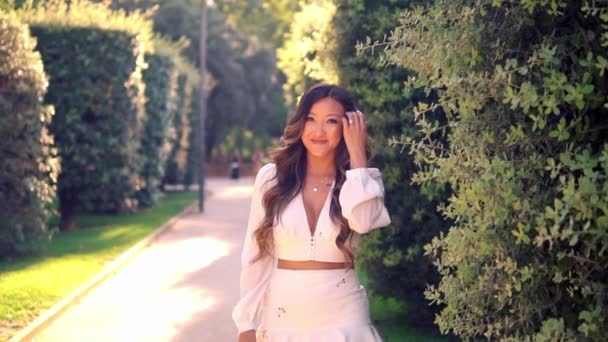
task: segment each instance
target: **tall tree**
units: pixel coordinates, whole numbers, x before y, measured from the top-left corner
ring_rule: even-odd
[[[219,11],[219,4],[215,7],[210,7],[208,13],[208,48],[207,67],[214,81],[214,86],[207,99],[208,112],[205,138],[206,154],[209,158],[214,147],[220,144],[231,127],[238,126],[241,130],[250,129],[249,124],[259,122],[252,117],[262,119],[261,114],[277,115],[278,109],[264,107],[270,104],[264,100],[269,97],[272,83],[277,79],[273,52],[261,44],[258,39],[245,34],[228,22],[227,15]],[[147,10],[157,6],[153,16],[155,31],[174,39],[185,37],[190,41],[190,45],[184,49],[184,53],[195,66],[199,64],[200,19],[199,14],[200,2],[193,0],[160,1],[156,0],[114,0],[114,5],[129,10]]]
[[[217,0],[215,3],[219,11],[227,14],[230,21],[232,22],[243,31],[256,36],[263,41],[275,47],[281,46],[284,40],[284,36],[289,30],[294,15],[298,10],[301,4],[297,1],[291,0],[273,0],[269,1],[253,0]]]

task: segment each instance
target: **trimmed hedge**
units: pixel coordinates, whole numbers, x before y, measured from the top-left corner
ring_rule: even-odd
[[[169,127],[175,108],[178,72],[173,58],[169,55],[149,54],[146,59],[148,66],[143,75],[146,86],[146,116],[142,140],[141,153],[144,159],[142,173],[143,186],[136,194],[140,207],[147,207],[156,203],[161,193],[160,187],[165,171],[165,165],[169,156]]]
[[[53,115],[53,107],[43,105],[42,100],[48,85],[40,54],[35,52],[36,40],[30,35],[28,27],[19,21],[14,14],[0,11],[0,80],[0,134],[2,141],[0,148],[2,159],[0,170],[0,258],[20,254],[41,252],[49,239],[48,220],[52,214],[51,205],[56,195],[56,182],[59,169],[59,164],[53,144],[53,138],[48,131],[48,125]]]
[[[144,117],[143,84],[141,77],[141,68],[143,64],[143,51],[136,36],[126,32],[116,31],[104,31],[94,28],[52,27],[33,26],[32,31],[39,39],[41,52],[51,78],[47,101],[55,104],[57,114],[50,127],[55,136],[62,162],[62,172],[59,178],[59,193],[62,215],[62,224],[65,228],[66,218],[75,211],[92,212],[123,212],[136,210],[138,204],[133,195],[142,185],[140,174],[142,159],[138,150],[140,145],[142,121]]]
[[[145,50],[152,48],[152,22],[138,13],[128,15],[121,11],[112,11],[106,3],[96,3],[85,0],[74,0],[69,3],[59,0],[49,0],[44,2],[26,4],[17,11],[18,15],[31,26],[33,34],[39,38],[39,48],[50,77],[50,84],[47,100],[55,105],[57,113],[50,127],[55,136],[61,158],[62,172],[59,178],[59,197],[62,229],[74,229],[73,216],[75,212],[130,212],[138,208],[134,194],[142,185],[140,174],[143,161],[139,153],[145,98],[142,77]]]
[[[173,117],[171,129],[173,130],[174,134],[170,140],[171,147],[168,159],[166,165],[166,170],[163,184],[183,184],[186,170],[189,140],[188,139],[191,128],[189,124],[189,114],[191,110],[191,106],[193,91],[193,87],[185,73],[178,76],[178,85],[176,110]]]
[[[191,108],[189,115],[189,119],[191,130],[188,138],[189,142],[189,145],[187,157],[187,164],[184,179],[184,185],[188,186],[192,184],[198,184],[199,152],[198,146],[199,142],[198,138],[199,134],[200,110],[200,98],[199,94],[200,90],[200,86],[198,87],[194,87],[193,92]]]

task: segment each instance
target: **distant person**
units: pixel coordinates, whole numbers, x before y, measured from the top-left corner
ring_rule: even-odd
[[[230,178],[235,180],[239,179],[240,175],[240,160],[239,155],[237,151],[235,151],[230,161]]]
[[[233,311],[233,318],[238,329],[240,342],[259,341],[340,341],[379,342],[381,338],[370,321],[368,300],[364,289],[360,284],[353,266],[360,235],[390,223],[390,218],[384,203],[384,190],[381,173],[378,169],[368,167],[366,147],[367,123],[365,116],[357,110],[348,91],[336,85],[318,84],[308,89],[302,97],[294,115],[290,118],[281,142],[272,152],[273,163],[264,165],[256,175],[248,224],[241,257],[240,298]]]

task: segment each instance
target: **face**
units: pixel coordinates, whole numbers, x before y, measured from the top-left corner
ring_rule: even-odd
[[[302,134],[301,139],[308,152],[314,156],[320,158],[334,158],[338,146],[342,138],[342,118],[345,114],[343,106],[338,102],[331,98],[323,98],[313,104],[308,114]]]

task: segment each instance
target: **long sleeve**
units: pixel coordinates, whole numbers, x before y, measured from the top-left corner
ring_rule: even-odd
[[[255,181],[245,239],[243,246],[241,257],[240,290],[240,298],[233,310],[232,316],[239,333],[249,330],[257,328],[260,305],[269,282],[273,267],[273,258],[267,255],[253,263],[253,259],[257,256],[259,249],[253,234],[258,227],[265,214],[262,202],[264,190],[268,188],[267,181],[274,175],[275,169],[274,164],[268,164],[261,168],[256,177]]]
[[[391,221],[387,210],[384,204],[384,188],[380,171],[376,168],[359,168],[346,171],[346,179],[341,189],[339,199],[341,206],[342,214],[348,221],[351,228],[359,234],[363,234],[375,229],[388,225]]]

